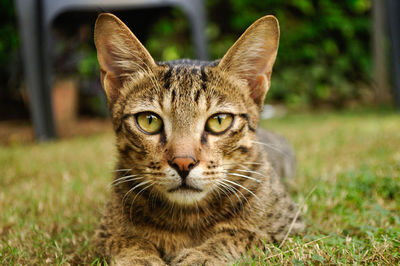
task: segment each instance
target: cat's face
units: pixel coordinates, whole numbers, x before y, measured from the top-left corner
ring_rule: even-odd
[[[276,19],[272,17],[265,17],[253,24],[224,57],[220,62],[196,62],[187,60],[157,64],[125,25],[112,15],[106,14],[100,16],[96,24],[95,39],[102,72],[102,82],[107,94],[117,139],[120,161],[124,167],[130,169],[132,189],[143,190],[147,189],[180,204],[194,204],[223,192],[220,187],[232,187],[233,182],[240,186],[246,179],[232,169],[246,169],[246,164],[254,154],[252,148],[260,108],[270,83],[270,76],[277,51],[279,30]]]
[[[219,182],[227,182],[222,179],[230,179],[229,169],[246,158],[254,134],[251,130],[256,126],[255,119],[248,121],[249,117],[256,118],[258,112],[257,107],[243,91],[237,85],[226,80],[215,67],[205,67],[185,65],[163,65],[156,68],[157,74],[146,75],[126,83],[126,87],[136,88],[125,97],[121,97],[116,103],[121,109],[118,115],[113,116],[121,124],[117,133],[119,150],[125,163],[124,167],[135,168],[134,173],[143,173],[143,177],[140,181],[151,181],[155,190],[164,193],[170,200],[184,203],[192,203],[200,200],[216,188]]]

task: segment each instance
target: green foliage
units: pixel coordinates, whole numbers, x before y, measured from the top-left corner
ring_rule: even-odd
[[[86,77],[97,76],[100,71],[100,67],[98,63],[97,56],[97,54],[95,50],[88,50],[87,52],[86,50],[86,55],[79,61],[78,66],[78,70],[80,74],[82,77]]]
[[[176,9],[172,9],[172,12],[159,19],[152,28],[150,37],[146,41],[144,44],[156,60],[160,61],[177,60],[175,59],[193,57],[193,47],[191,44],[191,39],[187,37],[190,35],[190,30],[187,21],[181,10]]]
[[[281,33],[280,48],[274,71],[269,97],[274,100],[281,100],[292,105],[330,103],[337,105],[341,105],[347,100],[358,98],[360,93],[358,83],[368,82],[371,64],[369,44],[369,37],[371,22],[369,14],[370,10],[370,0],[339,1],[323,0],[318,1],[304,0],[281,1],[273,0],[261,0],[257,1],[243,0],[231,0],[228,5],[218,0],[213,0],[209,10],[221,10],[227,7],[229,16],[223,18],[229,22],[227,31],[234,30],[235,38],[249,26],[253,21],[266,14],[274,14],[280,22]],[[213,53],[213,56],[217,57],[222,55]]]

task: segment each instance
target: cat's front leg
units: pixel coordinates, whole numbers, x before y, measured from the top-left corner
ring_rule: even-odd
[[[124,238],[116,239],[111,238],[107,240],[106,247],[109,259],[110,265],[136,265],[163,266],[167,265],[161,258],[159,253],[156,247],[150,242],[146,240],[134,237],[128,239]]]
[[[124,266],[132,265],[153,266],[163,266],[167,265],[159,256],[153,255],[138,256],[137,254],[133,254],[128,249],[127,252],[123,254],[119,254],[119,255],[111,259],[111,265]]]
[[[156,256],[152,256],[142,257],[133,256],[130,254],[123,254],[125,255],[114,257],[111,261],[111,265],[122,266],[134,265],[149,266],[163,266],[167,265],[162,259]]]
[[[181,266],[188,265],[225,265],[229,263],[232,263],[239,258],[249,250],[263,250],[266,242],[271,242],[270,237],[260,232],[257,232],[244,229],[228,229],[219,232],[199,246],[199,247],[182,250],[178,255],[171,263],[171,265]]]

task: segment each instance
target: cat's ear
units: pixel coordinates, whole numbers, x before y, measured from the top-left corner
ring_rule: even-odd
[[[123,22],[115,16],[109,13],[103,13],[98,16],[96,21],[94,33],[94,39],[97,51],[97,55],[101,70],[101,79],[102,85],[106,93],[108,100],[112,103],[118,97],[120,88],[124,80],[135,73],[142,71],[148,72],[157,65],[154,60],[146,49]]]
[[[249,27],[229,50],[221,60],[219,67],[235,77],[244,81],[248,84],[250,91],[250,96],[259,107],[263,105],[264,98],[270,86],[270,81],[273,65],[275,61],[279,44],[279,27],[278,20],[273,16],[264,16],[256,21]]]

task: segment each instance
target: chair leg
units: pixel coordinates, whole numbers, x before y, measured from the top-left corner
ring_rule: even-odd
[[[391,51],[392,65],[394,88],[394,92],[397,108],[400,108],[400,35],[399,31],[400,21],[399,15],[400,7],[400,3],[396,0],[388,0],[387,3],[388,20],[389,28],[389,34],[391,42]]]
[[[24,63],[25,79],[28,90],[30,102],[31,116],[34,128],[35,134],[37,140],[48,140],[53,138],[56,136],[52,112],[51,97],[51,93],[49,85],[45,80],[45,76],[43,60],[43,54],[41,38],[40,21],[39,1],[31,0],[16,0],[16,8],[18,16],[21,38],[22,36],[22,51]]]

